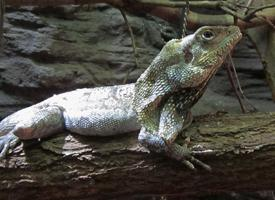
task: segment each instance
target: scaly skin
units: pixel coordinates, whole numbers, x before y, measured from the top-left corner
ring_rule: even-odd
[[[139,136],[139,141],[151,150],[157,152],[161,152],[184,163],[194,169],[192,162],[209,169],[207,165],[192,157],[187,147],[175,144],[174,141],[180,132],[190,124],[192,119],[190,109],[202,95],[209,80],[215,73],[231,50],[240,39],[242,35],[236,26],[222,27],[217,27],[202,27],[193,34],[179,40],[172,40],[168,42],[146,71],[141,76],[135,84],[122,85],[87,89],[79,89],[74,91],[56,95],[42,102],[14,113],[0,122],[0,158],[4,158],[9,149],[13,148],[20,140],[46,137],[65,129],[83,135],[91,135],[106,136],[138,130],[142,126]]]
[[[194,170],[193,161],[209,170],[209,167],[192,157],[187,147],[178,145],[174,142],[180,132],[190,124],[192,120],[190,109],[198,100],[204,92],[207,84],[210,79],[216,72],[226,58],[229,53],[241,38],[240,30],[236,26],[226,27],[217,27],[203,27],[199,29],[192,35],[190,35],[181,40],[172,40],[167,43],[159,54],[145,72],[140,76],[135,85],[133,107],[137,114],[142,127],[139,137],[140,142],[145,146],[154,151],[159,152],[163,152],[169,156],[181,161]]]

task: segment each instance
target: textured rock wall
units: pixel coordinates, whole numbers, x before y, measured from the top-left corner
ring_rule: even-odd
[[[168,39],[177,37],[176,29],[162,20],[149,16],[136,16],[128,15],[128,19],[135,35],[138,54],[138,67],[135,66],[133,51],[127,27],[119,11],[106,5],[99,5],[90,9],[79,7],[67,7],[47,8],[23,7],[18,9],[10,8],[6,14],[5,29],[5,45],[4,50],[0,57],[0,118],[14,111],[34,103],[59,92],[71,90],[77,88],[104,85],[122,84],[131,70],[126,82],[134,82],[142,71],[149,65],[151,61]],[[235,60],[243,88],[252,103],[261,111],[268,111],[275,110],[275,106],[271,100],[271,94],[264,80],[264,76],[261,64],[257,58],[256,52],[252,49],[250,43],[243,39],[242,44],[238,46],[235,52]],[[195,109],[195,113],[203,113],[220,110],[235,112],[241,112],[226,75],[226,71],[222,69],[212,81],[206,94]]]
[[[104,5],[101,5],[89,10],[79,7],[63,7],[42,9],[29,7],[17,9],[9,9],[6,15],[5,28],[5,43],[4,52],[0,58],[0,115],[3,116],[15,110],[43,99],[53,94],[78,88],[105,85],[122,84],[126,78],[128,82],[134,82],[142,71],[147,67],[166,41],[176,37],[176,31],[164,21],[151,17],[127,16],[135,35],[138,54],[138,67],[135,66],[133,50],[129,33],[122,16],[118,10]],[[131,72],[127,78],[127,73]]]

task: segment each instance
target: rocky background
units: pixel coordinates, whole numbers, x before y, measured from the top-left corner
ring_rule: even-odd
[[[105,5],[98,5],[90,8],[78,6],[74,7],[40,8],[34,7],[8,8],[4,26],[4,49],[0,57],[0,114],[1,118],[17,110],[42,100],[54,94],[79,88],[106,85],[121,84],[125,82],[134,82],[144,70],[167,41],[178,36],[177,29],[163,20],[150,16],[138,16],[128,15],[128,19],[134,33],[138,52],[138,68],[135,64],[133,50],[128,29],[119,10]],[[272,101],[270,91],[266,83],[262,66],[252,45],[248,40],[243,39],[234,52],[234,59],[243,90],[251,103],[260,111],[275,111],[275,105]],[[240,108],[227,76],[226,69],[222,68],[211,82],[206,94],[194,109],[195,114],[201,114],[220,111],[233,112],[240,112]]]

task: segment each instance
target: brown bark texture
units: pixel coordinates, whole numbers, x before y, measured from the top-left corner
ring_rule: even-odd
[[[14,152],[9,155],[8,159],[0,162],[0,199],[24,200],[29,199],[51,200],[66,199],[152,199],[152,196],[164,196],[171,197],[175,196],[190,197],[232,191],[250,191],[275,189],[275,113],[256,113],[240,115],[219,114],[196,117],[194,123],[184,132],[191,136],[190,147],[195,156],[212,167],[212,173],[198,167],[196,172],[188,169],[182,164],[158,154],[150,153],[137,142],[137,133],[132,133],[106,138],[80,136],[64,132],[48,139],[44,139],[40,142],[32,141],[25,142],[16,148]],[[184,138],[180,136],[176,143],[182,144]]]

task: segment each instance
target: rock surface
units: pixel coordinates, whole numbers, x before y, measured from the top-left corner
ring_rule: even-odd
[[[163,45],[169,40],[176,37],[176,32],[169,24],[162,20],[148,16],[149,17],[141,17],[128,15],[128,19],[135,35],[138,55],[138,68],[135,64],[133,50],[128,29],[119,10],[110,7],[105,5],[99,5],[89,10],[79,7],[67,7],[47,8],[23,7],[19,9],[9,9],[6,15],[4,39],[5,43],[4,53],[0,57],[0,116],[2,117],[18,109],[34,103],[57,93],[83,87],[92,87],[102,85],[122,84],[124,82],[134,82],[140,74],[147,67]]]
[[[134,33],[138,52],[138,66],[135,65],[133,50],[127,27],[119,10],[103,5],[99,5],[89,9],[80,7],[64,7],[50,8],[24,7],[17,9],[9,8],[6,17],[4,33],[5,47],[3,52],[0,56],[0,114],[1,118],[14,111],[37,102],[54,94],[83,87],[92,87],[102,85],[122,84],[124,82],[134,82],[149,64],[165,43],[171,39],[177,37],[177,30],[166,22],[157,18],[149,16],[138,16],[128,15],[128,19]],[[275,106],[271,98],[271,94],[265,82],[263,69],[255,51],[251,48],[251,44],[247,40],[243,40],[234,53],[234,58],[241,83],[245,93],[251,103],[261,111],[275,111]],[[240,112],[240,108],[229,83],[225,68],[222,68],[211,82],[206,94],[194,109],[196,114],[220,111],[235,112]]]

